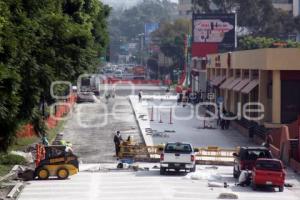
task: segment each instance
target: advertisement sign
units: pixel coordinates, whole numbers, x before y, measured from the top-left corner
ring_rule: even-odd
[[[151,39],[151,33],[155,31],[159,28],[159,23],[146,23],[144,29],[145,27],[145,44],[148,45],[150,43]]]
[[[236,35],[235,31],[236,25],[236,14],[194,14],[193,17],[193,43],[203,43],[210,44],[208,43],[218,44],[219,48],[219,51],[226,50],[232,50],[235,48],[236,40]]]

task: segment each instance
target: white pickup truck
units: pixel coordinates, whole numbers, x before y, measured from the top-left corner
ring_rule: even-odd
[[[194,149],[192,145],[188,143],[182,143],[179,142],[175,143],[167,143],[164,148],[161,148],[162,151],[160,159],[160,174],[162,175],[166,173],[166,171],[172,169],[178,172],[181,170],[192,172],[195,172],[196,168],[196,161],[195,154],[198,150],[199,149]]]

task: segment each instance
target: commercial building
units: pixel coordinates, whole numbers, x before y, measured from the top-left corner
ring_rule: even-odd
[[[224,105],[225,109],[233,115],[241,114],[239,120],[253,121],[257,124],[269,127],[285,123],[290,123],[296,120],[300,112],[300,49],[292,48],[273,48],[271,49],[262,49],[241,51],[219,54],[213,54],[208,56],[207,67],[207,77],[211,91],[216,92],[216,99]],[[262,104],[264,108],[263,117],[258,119],[261,113],[249,113],[247,119],[243,115],[242,106],[250,102],[255,103],[257,102]],[[260,108],[258,105],[254,105],[250,108]],[[239,107],[239,102],[242,107]]]

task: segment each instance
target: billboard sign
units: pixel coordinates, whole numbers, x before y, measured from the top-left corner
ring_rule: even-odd
[[[145,44],[148,45],[151,41],[151,33],[155,31],[159,28],[159,23],[146,23],[144,29],[145,27]]]
[[[236,14],[193,14],[193,43],[211,43],[218,44],[219,48],[219,51],[226,50],[233,50],[236,45],[236,35],[235,31],[236,25]]]

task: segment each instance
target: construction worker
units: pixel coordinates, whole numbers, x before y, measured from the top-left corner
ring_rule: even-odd
[[[139,100],[140,103],[142,100],[142,90],[140,90],[138,94]]]
[[[114,137],[114,142],[115,146],[116,156],[117,158],[119,156],[120,148],[121,143],[123,140],[121,136],[120,131],[117,131],[115,136]]]
[[[109,98],[112,96],[108,93],[105,94],[106,103],[108,103],[109,99]]]
[[[116,93],[115,88],[114,86],[112,90],[112,96],[111,94],[112,98],[115,98]]]

